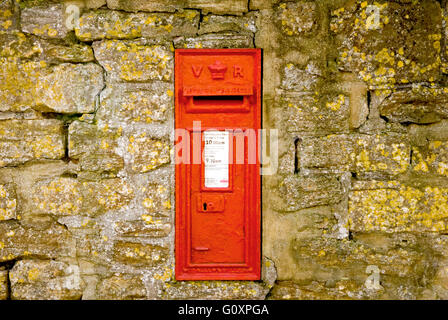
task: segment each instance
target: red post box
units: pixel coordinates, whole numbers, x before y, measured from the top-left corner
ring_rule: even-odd
[[[260,280],[260,187],[259,132],[261,121],[261,51],[257,49],[180,49],[175,51],[175,103],[176,151],[176,280]]]

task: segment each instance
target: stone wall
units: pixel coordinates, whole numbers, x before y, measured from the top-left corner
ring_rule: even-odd
[[[177,299],[181,298],[274,299],[399,299],[448,298],[448,53],[446,48],[448,12],[445,1],[427,0],[362,1],[348,0],[283,1],[277,0],[86,0],[82,1],[0,0],[0,299]],[[178,48],[252,48],[263,48],[263,128],[279,129],[278,171],[263,177],[262,281],[174,281],[174,176],[172,135],[174,120],[174,50]]]

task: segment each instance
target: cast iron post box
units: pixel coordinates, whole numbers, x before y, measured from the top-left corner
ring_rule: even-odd
[[[175,51],[175,66],[176,188],[176,280],[260,280],[260,185],[259,132],[261,121],[261,51],[257,49],[180,49]]]

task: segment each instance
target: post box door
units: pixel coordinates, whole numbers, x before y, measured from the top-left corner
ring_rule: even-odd
[[[260,280],[260,195],[259,131],[261,120],[261,51],[257,49],[181,49],[175,51],[175,73],[176,179],[176,280]]]

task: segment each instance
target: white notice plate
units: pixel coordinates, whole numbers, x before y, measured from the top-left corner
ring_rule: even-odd
[[[208,188],[229,188],[229,166],[228,162],[229,158],[229,132],[225,131],[204,131],[203,135],[205,144],[204,149],[204,185]]]

